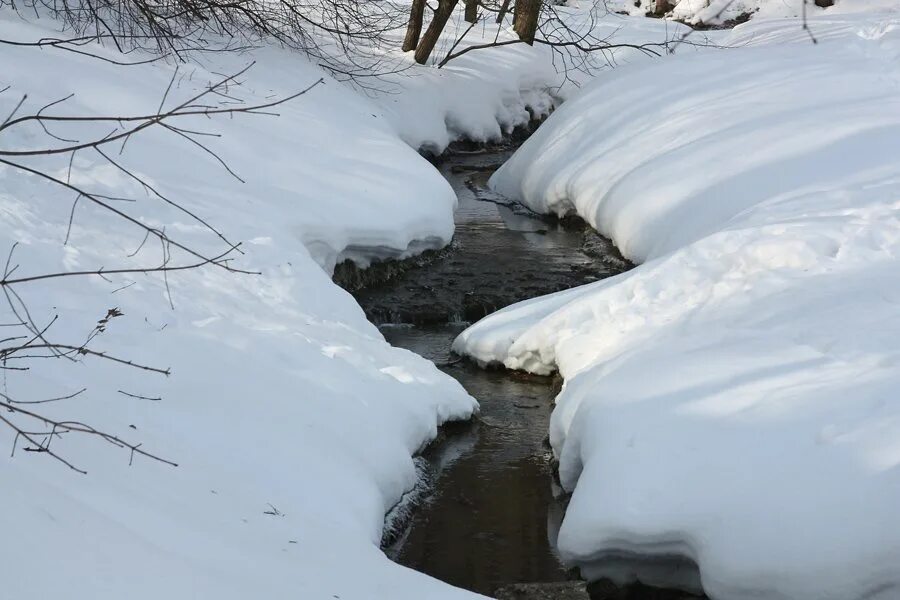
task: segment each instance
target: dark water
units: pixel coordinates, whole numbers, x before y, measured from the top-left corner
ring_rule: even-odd
[[[488,177],[510,154],[504,151],[453,155],[440,168],[458,194],[457,227],[452,246],[410,266],[385,266],[386,283],[357,289],[354,294],[372,322],[380,325],[387,341],[428,358],[457,380],[481,403],[481,416],[470,423],[447,426],[441,437],[418,459],[423,483],[387,520],[385,552],[396,561],[454,585],[490,595],[513,583],[559,582],[574,578],[556,557],[555,538],[565,510],[565,500],[555,482],[546,439],[553,399],[558,391],[558,380],[513,372],[481,369],[450,354],[451,341],[471,322],[514,302],[587,283],[623,271],[631,266],[610,243],[579,222],[544,220],[491,194],[486,187]],[[648,600],[677,598],[633,588],[596,587],[592,598]],[[346,285],[338,275],[335,280],[353,290],[359,281]],[[367,276],[378,278],[377,265]]]
[[[509,152],[457,154],[440,167],[460,198],[452,247],[433,256],[425,265],[393,275],[390,282],[354,292],[358,301],[392,344],[407,348],[437,363],[481,402],[481,417],[474,422],[452,426],[424,455],[423,479],[433,482],[386,550],[397,561],[455,585],[490,595],[508,583],[566,581],[567,573],[554,552],[555,533],[565,510],[554,482],[546,439],[553,398],[558,390],[552,378],[478,368],[449,354],[451,343],[466,324],[514,302],[593,281],[629,267],[612,245],[578,222],[547,221],[488,193],[485,185],[490,174],[509,156]]]
[[[458,586],[491,595],[501,585],[516,582],[544,582],[566,580],[566,572],[554,553],[553,541],[565,507],[554,499],[549,449],[544,445],[555,387],[551,379],[484,370],[464,361],[443,369],[457,379],[481,404],[481,418],[472,424],[458,425],[446,433],[446,440],[434,446],[424,455],[437,479],[433,495],[417,508],[406,532],[388,551],[394,560]],[[384,328],[385,337],[393,344],[412,350],[440,364],[449,361],[448,346],[463,327],[447,325],[426,328]]]
[[[581,222],[541,220],[522,207],[514,208],[484,199],[503,200],[487,192],[486,184],[490,174],[509,156],[507,152],[454,155],[442,167],[442,171],[457,193],[459,204],[455,217],[457,227],[452,244],[425,266],[404,272],[385,285],[370,287],[354,293],[372,323],[410,323],[422,326],[464,321],[472,322],[514,302],[587,283],[621,271],[630,266],[610,242],[594,233]]]

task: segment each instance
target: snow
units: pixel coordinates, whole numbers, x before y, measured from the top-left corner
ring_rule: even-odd
[[[168,131],[150,130],[130,141],[115,159],[210,222],[245,249],[237,264],[260,275],[234,275],[212,267],[168,276],[121,275],[18,287],[30,309],[60,340],[83,339],[111,307],[123,311],[93,343],[97,349],[173,371],[167,378],[92,359],[36,362],[28,374],[4,370],[3,394],[28,401],[89,389],[70,401],[40,406],[51,416],[84,420],[180,464],[174,469],[98,442],[69,436],[56,447],[88,476],[23,449],[1,457],[4,592],[12,597],[171,598],[458,598],[472,595],[391,563],[378,548],[384,516],[417,480],[412,455],[433,439],[441,422],[470,417],[478,405],[457,383],[414,354],[391,347],[329,275],[340,259],[365,264],[445,245],[453,233],[454,192],[415,149],[439,153],[454,139],[494,140],[573,96],[493,181],[504,193],[549,213],[577,211],[643,265],[628,275],[518,305],[467,330],[455,347],[481,360],[544,373],[558,368],[567,379],[550,431],[565,486],[575,491],[560,537],[562,552],[592,575],[610,554],[683,554],[700,564],[704,588],[718,598],[893,598],[898,587],[898,406],[890,391],[897,388],[897,218],[898,86],[896,16],[840,15],[868,11],[876,4],[844,0],[810,22],[821,44],[813,49],[795,19],[757,21],[713,39],[754,47],[720,53],[684,48],[657,66],[633,48],[602,55],[608,66],[629,64],[575,96],[588,75],[556,72],[559,56],[546,48],[514,46],[469,53],[441,69],[412,68],[379,80],[377,92],[341,85],[296,54],[268,45],[242,53],[195,56],[178,68],[170,104],[255,61],[234,94],[255,103],[324,82],[268,116],[184,120],[183,125],[222,135],[204,139],[245,181],[232,178],[211,156]],[[16,248],[17,274],[159,264],[160,247],[139,244],[144,233],[80,200],[66,246],[72,195],[4,166],[0,171],[0,249]],[[76,93],[55,111],[85,115],[155,112],[176,65],[163,61],[125,68],[61,50],[2,47],[0,114],[6,116],[27,91],[23,112]],[[117,206],[203,251],[221,248],[221,240],[89,151],[72,161],[72,182],[104,194],[138,199]],[[666,42],[685,30],[667,21],[592,14],[591,2],[560,7],[571,25],[625,42]],[[33,40],[58,34],[56,23],[0,10],[0,39]],[[38,128],[20,128],[0,139],[2,149],[47,143]],[[473,31],[459,47],[511,35],[490,25]],[[68,157],[25,160],[64,177]],[[458,21],[434,53],[438,61],[465,25]],[[85,135],[85,130],[53,125],[54,133]],[[110,48],[86,46],[92,52],[121,60]]]
[[[57,418],[77,419],[143,444],[142,448],[180,464],[174,468],[142,458],[100,442],[67,436],[53,445],[88,476],[78,474],[42,455],[24,452],[22,439],[12,458],[13,433],[0,428],[0,458],[3,597],[152,598],[455,598],[472,596],[390,562],[378,549],[385,512],[416,482],[412,455],[435,436],[441,422],[468,418],[478,405],[456,382],[413,353],[390,347],[349,295],[331,283],[328,271],[347,248],[377,247],[401,253],[421,242],[442,246],[450,239],[455,195],[441,176],[399,137],[372,101],[326,77],[325,83],[277,110],[281,115],[183,120],[178,125],[223,135],[204,139],[247,183],[232,178],[212,157],[168,131],[146,131],[110,155],[246,246],[236,265],[262,275],[234,275],[212,267],[163,277],[122,275],[16,287],[40,323],[61,315],[48,334],[59,340],[82,340],[111,307],[123,311],[92,344],[95,349],[173,371],[169,378],[86,357],[78,362],[32,361],[30,373],[4,371],[4,394],[28,401],[89,389],[74,399],[40,407]],[[71,238],[63,247],[73,195],[5,167],[0,168],[0,246],[5,254],[16,240],[17,274],[161,263],[160,245],[148,243],[131,259],[144,233],[81,200],[76,209]],[[176,66],[165,62],[125,67],[58,50],[3,47],[0,75],[0,111],[5,117],[27,91],[22,115],[73,92],[76,96],[54,109],[59,114],[137,114],[155,111]],[[255,59],[257,63],[230,92],[254,104],[307,87],[324,74],[296,55],[274,48],[214,57],[181,66],[168,105],[185,99],[220,73],[235,73]],[[111,196],[133,196],[138,202],[115,205],[201,250],[220,248],[219,240],[183,214],[168,207],[93,152],[76,155],[71,182]],[[29,23],[6,11],[0,14],[0,39],[34,40],[54,34],[52,22]],[[20,128],[0,140],[5,150],[48,143],[38,128]],[[65,176],[68,157],[29,159],[28,163]],[[64,138],[75,130],[55,124],[51,131]],[[161,401],[140,400],[118,392],[161,397]],[[91,46],[84,48],[114,58],[113,51]],[[6,308],[1,322],[13,320]]]
[[[49,333],[57,340],[83,340],[112,307],[122,311],[92,343],[95,349],[173,372],[169,378],[86,357],[76,362],[38,361],[27,374],[5,370],[3,393],[26,401],[88,389],[66,402],[39,405],[51,417],[82,420],[180,464],[176,469],[129,453],[94,440],[66,436],[55,448],[89,475],[82,476],[41,455],[19,450],[0,459],[5,486],[0,496],[4,593],[11,597],[156,598],[457,598],[471,595],[394,564],[379,549],[384,516],[417,481],[412,455],[434,438],[441,422],[471,417],[478,405],[456,382],[413,353],[390,347],[350,296],[329,281],[336,263],[347,258],[362,265],[446,245],[452,236],[455,195],[444,179],[415,150],[442,152],[453,139],[493,140],[549,110],[574,87],[575,73],[559,75],[550,50],[520,46],[470,53],[441,69],[420,68],[398,52],[392,59],[408,70],[378,78],[371,89],[340,84],[297,54],[270,45],[228,54],[196,54],[177,65],[169,60],[122,67],[58,48],[2,47],[0,112],[5,118],[26,93],[21,115],[73,93],[73,97],[47,110],[52,114],[117,115],[155,113],[169,81],[175,82],[165,104],[172,107],[211,82],[255,64],[229,91],[249,104],[268,102],[324,80],[305,95],[275,109],[279,115],[183,119],[177,125],[222,136],[201,138],[244,182],[228,174],[215,158],[171,132],[150,128],[110,155],[161,193],[204,217],[245,251],[235,265],[260,275],[235,275],[213,268],[159,275],[107,275],[107,279],[60,278],[51,285],[18,285],[30,311],[41,324],[60,314]],[[140,243],[144,233],[81,199],[66,241],[74,195],[6,166],[0,170],[0,246],[6,251],[18,241],[13,261],[19,276],[54,271],[158,265],[163,260],[160,246]],[[222,240],[91,151],[80,151],[69,168],[67,155],[20,160],[106,196],[137,199],[113,205],[205,254],[222,250]],[[26,41],[61,36],[57,22],[3,9],[0,13],[0,39]],[[35,126],[4,132],[0,147],[12,149],[58,143]],[[150,57],[89,44],[78,49],[113,60],[139,61]],[[671,27],[637,21],[628,36],[665,40]],[[490,25],[469,35],[460,47],[512,35]],[[85,125],[54,123],[53,135],[85,138]],[[464,25],[458,18],[434,54],[440,60]],[[571,19],[589,22],[589,11],[571,8]],[[12,447],[14,435],[3,427],[0,440]],[[606,55],[626,63],[634,51]],[[597,26],[614,33],[621,19]],[[171,264],[185,262],[184,253],[175,249]]]
[[[202,138],[244,181],[231,177],[212,156],[168,131],[147,130],[110,155],[167,196],[206,218],[231,240],[244,242],[237,266],[261,275],[236,275],[212,268],[162,276],[122,275],[18,287],[39,322],[61,315],[50,331],[57,340],[83,340],[111,307],[123,311],[93,343],[96,349],[173,372],[167,379],[94,359],[37,363],[27,375],[5,370],[3,394],[31,401],[88,389],[70,401],[40,405],[51,417],[82,420],[122,436],[179,465],[176,469],[137,456],[130,468],[128,452],[70,435],[56,448],[88,476],[21,449],[0,459],[5,491],[0,499],[5,593],[12,597],[171,598],[457,598],[471,595],[391,563],[379,549],[384,516],[417,481],[412,455],[433,439],[441,422],[469,418],[478,405],[459,385],[422,358],[388,345],[352,299],[328,279],[336,263],[347,258],[363,266],[387,257],[403,257],[450,242],[456,195],[416,148],[439,154],[457,137],[490,141],[545,113],[574,86],[554,69],[552,52],[520,46],[470,53],[439,70],[412,66],[410,56],[393,57],[405,71],[378,79],[374,90],[340,84],[295,53],[267,45],[240,53],[194,55],[180,65],[165,61],[127,67],[52,48],[2,46],[0,113],[5,117],[27,92],[21,115],[73,93],[54,114],[116,115],[154,113],[170,80],[175,81],[166,105],[182,101],[211,81],[253,65],[233,92],[251,105],[284,96],[324,79],[304,96],[276,108],[279,115],[186,119],[178,125],[222,136]],[[144,233],[82,200],[77,203],[70,241],[64,246],[74,196],[3,166],[0,170],[0,246],[6,252],[16,242],[17,274],[156,265],[163,259],[158,245],[140,243]],[[205,253],[222,250],[220,239],[90,151],[81,151],[68,168],[68,157],[21,159],[98,193],[139,200],[114,205]],[[27,41],[60,36],[58,23],[0,10],[0,39]],[[3,149],[56,143],[37,127],[20,127],[0,139]],[[630,36],[667,38],[663,23],[636,23]],[[492,26],[468,36],[461,47],[511,35]],[[78,48],[114,60],[145,60],[141,52],[123,56],[93,44]],[[85,137],[84,127],[53,125],[54,135]],[[436,50],[438,60],[464,25],[459,20]],[[4,427],[0,441],[13,445],[13,435]],[[574,19],[587,18],[584,10],[568,9]],[[175,250],[173,264],[187,258]],[[635,53],[615,53],[622,62]]]
[[[543,213],[578,213],[640,266],[614,278],[514,305],[477,323],[458,337],[453,348],[480,361],[540,373],[558,370],[566,381],[552,418],[550,436],[564,487],[573,493],[559,536],[560,553],[590,576],[609,575],[691,587],[690,574],[665,568],[665,560],[679,556],[697,565],[704,590],[716,599],[892,599],[900,596],[900,398],[900,309],[900,39],[897,15],[886,14],[813,17],[809,25],[821,43],[813,46],[794,20],[756,20],[718,38],[742,48],[694,53],[618,69],[565,103],[490,181],[497,191]]]
[[[800,20],[805,15],[811,18],[856,13],[878,13],[897,12],[900,8],[894,0],[835,0],[831,7],[819,7],[811,0],[669,0],[670,8],[664,18],[692,24],[715,26],[727,26],[743,20],[784,19]],[[653,14],[656,8],[656,0],[617,0],[606,3],[611,11],[634,16]]]
[[[474,141],[497,141],[517,127],[527,125],[531,120],[545,117],[551,110],[599,72],[605,72],[614,66],[647,59],[649,55],[633,48],[616,48],[592,58],[590,74],[576,67],[569,53],[554,51],[546,46],[531,47],[520,44],[468,52],[439,69],[412,69],[390,78],[381,86],[390,93],[377,94],[372,98],[381,108],[398,133],[409,145],[436,154],[443,152],[452,141],[463,138]],[[591,1],[557,7],[561,19],[577,34],[594,36],[616,44],[665,43],[688,29],[684,26],[656,20],[627,18],[610,12]],[[455,52],[479,44],[511,41],[516,37],[507,27],[499,27],[490,19],[465,36]],[[430,63],[437,64],[446,56],[454,42],[469,29],[459,10],[449,24],[441,42],[435,48]],[[398,67],[412,67],[412,55],[406,55]]]
[[[824,13],[828,10],[816,6],[812,1],[798,0],[715,0],[711,1],[701,0],[679,0],[672,11],[672,18],[683,20],[692,23],[723,23],[732,19],[738,19],[744,16],[749,16],[755,19],[801,17],[805,9],[810,17]]]

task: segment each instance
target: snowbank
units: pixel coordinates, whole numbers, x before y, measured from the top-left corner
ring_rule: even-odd
[[[1,500],[3,591],[11,597],[170,598],[448,598],[469,595],[393,564],[378,549],[383,516],[416,479],[410,456],[432,439],[442,421],[468,418],[478,406],[457,383],[417,356],[388,346],[351,297],[332,284],[328,276],[338,261],[401,257],[449,242],[456,196],[444,180],[415,150],[442,151],[454,139],[492,140],[548,111],[578,78],[560,76],[548,49],[519,46],[470,53],[440,70],[415,68],[377,80],[378,91],[351,89],[328,78],[303,97],[275,109],[281,115],[185,120],[178,125],[222,135],[202,138],[245,182],[232,178],[212,156],[169,131],[151,130],[128,142],[116,159],[162,193],[201,215],[247,251],[236,266],[263,274],[241,277],[210,268],[170,275],[71,279],[19,289],[32,312],[42,319],[62,315],[50,330],[57,339],[83,339],[111,307],[123,312],[93,344],[141,363],[173,369],[167,380],[92,360],[36,364],[28,375],[5,370],[4,394],[30,401],[88,389],[71,401],[41,405],[53,417],[78,419],[142,442],[143,447],[181,464],[175,469],[136,457],[134,466],[115,448],[69,437],[57,448],[90,475],[83,477],[42,456],[20,451],[0,459],[5,484]],[[256,63],[233,93],[252,104],[296,92],[324,76],[301,57],[269,46],[242,53],[198,55],[179,67],[163,62],[124,67],[59,49],[2,46],[0,109],[4,118],[27,92],[21,115],[74,92],[50,113],[98,115],[153,114],[170,80],[175,81],[166,105],[188,98],[209,82]],[[16,243],[17,274],[152,265],[162,261],[162,249],[142,242],[143,233],[82,201],[76,204],[70,241],[64,246],[73,196],[7,167],[0,169],[0,248]],[[72,182],[108,196],[139,199],[116,206],[203,252],[221,248],[222,241],[89,150],[78,153],[71,165]],[[28,41],[59,36],[55,23],[0,11],[0,39]],[[665,24],[635,21],[623,41],[665,41],[672,32]],[[38,128],[20,127],[0,139],[5,149],[54,140]],[[68,178],[67,157],[22,160]],[[511,35],[490,26],[472,32],[460,47]],[[465,25],[458,20],[434,53],[440,59]],[[592,22],[590,10],[562,8],[580,28]],[[621,16],[595,26],[609,34],[619,29]],[[90,45],[81,50],[123,61],[110,50]],[[56,123],[52,135],[87,135]],[[636,53],[624,50],[605,58],[625,62]],[[4,427],[0,439],[12,445],[13,437]],[[136,52],[123,60],[147,58]]]
[[[812,1],[792,0],[677,0],[671,13],[672,18],[695,24],[720,24],[735,20],[750,18],[756,19],[769,18],[782,18],[801,17],[805,10],[808,16],[816,16],[829,10],[815,5]]]
[[[787,18],[798,20],[805,14],[810,18],[855,13],[868,13],[897,12],[900,8],[894,0],[834,0],[833,5],[828,7],[819,7],[811,0],[800,0],[668,0],[669,7],[665,19],[672,19],[697,25],[728,26],[747,20]],[[617,0],[608,4],[610,10],[634,16],[642,16],[655,13],[657,0]]]
[[[400,138],[367,99],[328,79],[305,96],[277,108],[280,117],[238,115],[232,118],[183,120],[177,125],[223,135],[204,139],[247,183],[232,178],[205,152],[166,130],[148,131],[109,151],[117,160],[245,246],[237,265],[263,274],[239,276],[212,268],[162,276],[122,275],[17,286],[39,323],[61,315],[47,334],[57,340],[83,340],[113,306],[122,312],[92,344],[95,349],[173,371],[168,379],[87,357],[79,361],[32,361],[30,373],[5,370],[3,393],[24,401],[88,390],[74,399],[39,407],[54,417],[80,420],[143,444],[143,448],[181,464],[177,469],[146,460],[102,443],[70,436],[54,442],[55,449],[90,474],[82,476],[42,455],[23,451],[23,440],[12,458],[13,433],[1,426],[0,556],[3,598],[327,598],[453,598],[472,596],[390,562],[378,549],[384,514],[415,481],[411,455],[432,439],[442,421],[468,418],[478,405],[459,385],[419,356],[389,346],[349,295],[332,284],[326,271],[348,247],[375,247],[401,253],[417,240],[445,244],[452,234],[453,192],[437,172]],[[140,244],[144,233],[80,201],[69,243],[63,247],[73,195],[7,167],[0,167],[0,246],[5,254],[16,240],[16,275],[161,263],[159,244]],[[59,50],[3,47],[0,77],[0,113],[6,116],[27,92],[21,115],[74,92],[74,97],[46,112],[53,114],[121,115],[155,113],[175,67],[162,62],[126,67]],[[324,74],[294,55],[273,48],[181,65],[167,105],[189,97],[209,81],[259,62],[230,93],[254,104],[304,88]],[[219,240],[186,216],[161,202],[93,152],[83,150],[73,160],[72,182],[101,194],[138,198],[114,205],[200,249],[218,248]],[[32,26],[7,11],[0,14],[1,38],[31,41],[54,35],[46,21]],[[20,127],[0,137],[4,149],[59,143],[35,128]],[[68,157],[28,161],[65,178]],[[53,134],[65,139],[74,130],[54,123]],[[89,46],[81,49],[120,59],[109,51]],[[15,321],[7,307],[1,322]]]
[[[562,106],[491,180],[497,190],[542,212],[576,212],[615,241],[626,256],[644,264],[615,278],[513,306],[476,324],[457,339],[455,349],[481,360],[536,372],[558,369],[566,381],[549,432],[565,488],[574,491],[558,540],[564,557],[598,577],[607,557],[684,557],[698,564],[704,588],[712,597],[733,600],[756,598],[839,600],[900,597],[900,331],[900,38],[896,16],[813,20],[821,44],[804,43],[795,22],[761,22],[733,32],[759,46],[704,53],[616,71]],[[673,574],[636,567],[639,577],[669,583]]]
[[[475,141],[497,141],[517,127],[527,125],[531,119],[544,117],[557,105],[594,76],[615,66],[648,59],[650,54],[631,48],[616,48],[595,56],[583,65],[566,52],[539,45],[533,47],[518,44],[509,46],[472,51],[451,61],[439,69],[423,69],[413,65],[411,53],[402,58],[402,63],[411,68],[389,79],[383,90],[394,93],[374,94],[373,101],[379,105],[400,136],[413,147],[440,154],[452,141],[463,138]],[[612,13],[591,1],[556,7],[560,17],[573,32],[618,44],[666,43],[688,29],[684,26],[652,19],[635,19]],[[455,53],[472,46],[513,40],[516,36],[506,27],[500,28],[491,19],[468,32],[456,48]],[[469,28],[458,10],[432,55],[431,62],[437,65],[447,54],[453,45]]]

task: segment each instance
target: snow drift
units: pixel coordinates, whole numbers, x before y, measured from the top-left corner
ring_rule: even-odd
[[[566,380],[549,432],[564,486],[574,492],[558,540],[563,556],[598,577],[609,557],[685,557],[699,565],[703,588],[714,598],[733,600],[756,598],[840,600],[900,597],[900,309],[900,23],[894,15],[813,20],[821,44],[812,45],[794,21],[765,21],[737,29],[729,39],[750,46],[619,69],[562,106],[491,180],[496,190],[541,212],[578,213],[641,265],[632,271],[604,281],[515,305],[474,325],[456,340],[454,350],[484,361],[544,374],[557,368]],[[635,567],[638,578],[672,584],[672,574]]]
[[[330,79],[304,96],[278,108],[279,117],[238,115],[231,119],[189,118],[178,125],[223,135],[204,139],[247,183],[232,178],[206,152],[159,128],[132,138],[115,159],[246,246],[239,266],[262,275],[234,275],[212,268],[162,276],[122,275],[17,287],[37,320],[62,315],[47,335],[81,340],[111,307],[122,312],[94,342],[95,348],[173,371],[166,379],[100,361],[36,361],[29,373],[4,371],[4,393],[22,400],[39,400],[87,388],[86,394],[45,407],[49,415],[82,421],[119,434],[180,465],[177,469],[134,457],[101,442],[70,437],[54,442],[56,449],[89,474],[84,477],[39,454],[18,451],[10,458],[13,434],[2,427],[0,515],[3,598],[164,598],[450,598],[470,595],[391,563],[378,549],[384,514],[416,480],[411,455],[432,439],[442,421],[468,418],[478,405],[457,383],[414,354],[390,347],[349,295],[330,282],[327,270],[348,245],[404,250],[417,239],[445,244],[452,234],[453,192],[439,174],[398,136],[370,102]],[[63,246],[74,196],[9,167],[0,168],[0,244],[5,254],[16,241],[17,275],[159,263],[160,244],[141,244],[142,231],[82,202],[77,206],[69,243]],[[27,92],[21,115],[74,92],[74,97],[48,112],[91,115],[154,114],[176,66],[162,62],[124,67],[60,50],[3,47],[0,74],[0,111],[5,117]],[[216,239],[196,223],[152,196],[94,152],[79,152],[70,175],[77,184],[110,197],[131,196],[139,201],[115,205],[203,249]],[[259,62],[230,93],[254,103],[295,92],[324,74],[289,52],[263,47],[251,56]],[[181,101],[224,73],[236,73],[252,60],[247,55],[225,54],[180,67],[168,101]],[[54,35],[47,22],[32,26],[11,13],[2,13],[0,38],[31,41]],[[48,139],[37,126],[5,131],[0,143],[7,150]],[[27,163],[66,176],[68,156],[30,159]],[[122,57],[95,45],[88,50],[113,59]],[[72,131],[62,125],[51,126],[60,139]]]
[[[665,18],[695,25],[720,26],[728,26],[742,21],[784,18],[802,19],[804,15],[813,18],[854,13],[897,12],[900,8],[894,0],[833,0],[830,6],[819,6],[811,0],[668,0]],[[656,0],[616,0],[607,4],[611,10],[636,16],[642,16],[655,13],[657,6]]]
[[[90,475],[83,477],[42,456],[21,451],[2,459],[3,593],[10,597],[161,598],[453,598],[471,595],[391,563],[378,549],[384,513],[415,483],[412,455],[433,438],[444,420],[468,418],[478,406],[456,382],[416,355],[388,346],[351,297],[328,280],[335,263],[349,257],[363,265],[376,258],[399,257],[446,244],[452,236],[455,196],[447,183],[415,150],[421,147],[437,153],[458,137],[491,141],[551,109],[564,82],[547,49],[512,47],[473,52],[441,70],[419,68],[377,80],[377,92],[353,90],[332,80],[298,54],[264,46],[245,53],[199,54],[180,66],[163,61],[126,67],[50,47],[41,49],[3,45],[0,66],[0,106],[5,119],[25,93],[22,115],[74,93],[50,112],[88,115],[153,114],[171,79],[170,103],[183,100],[212,81],[256,63],[234,92],[251,104],[290,94],[324,77],[324,82],[299,99],[277,107],[279,115],[187,120],[179,125],[221,135],[203,139],[245,182],[232,178],[211,156],[170,132],[151,129],[128,143],[117,161],[245,246],[239,267],[262,274],[240,277],[212,268],[163,277],[141,275],[59,280],[59,285],[20,289],[35,315],[62,315],[51,331],[60,338],[84,336],[113,307],[121,311],[94,344],[139,362],[173,369],[167,381],[95,361],[36,365],[28,375],[5,371],[4,393],[28,400],[53,397],[85,387],[87,392],[68,402],[45,405],[50,416],[79,419],[124,436],[181,465],[176,469],[135,458],[87,440],[67,439],[58,449]],[[0,246],[6,251],[17,241],[18,274],[143,265],[161,260],[160,247],[141,243],[142,232],[81,201],[65,246],[74,197],[7,166],[0,169]],[[74,157],[22,159],[53,173],[106,196],[138,198],[123,209],[203,250],[221,241],[88,150]],[[60,35],[57,23],[0,11],[0,39],[27,42]],[[36,126],[3,134],[0,147],[11,149],[53,138]],[[491,25],[468,36],[463,45],[511,35]],[[656,33],[664,41],[668,27],[637,23],[634,36]],[[91,44],[80,49],[113,60],[123,59],[110,49]],[[446,52],[458,31],[449,31],[437,52]],[[13,444],[13,435],[4,427],[0,441]],[[53,134],[64,138],[68,128],[54,124]],[[134,52],[125,61],[149,58]]]

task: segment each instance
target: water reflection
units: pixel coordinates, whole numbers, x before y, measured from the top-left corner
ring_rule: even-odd
[[[566,579],[566,571],[557,558],[552,542],[564,509],[554,498],[548,452],[544,443],[554,391],[551,379],[524,376],[510,377],[507,373],[482,370],[467,363],[459,363],[445,369],[482,403],[480,420],[448,436],[446,441],[426,452],[425,457],[441,475],[434,495],[416,511],[406,536],[388,552],[396,561],[458,586],[488,594],[510,582],[560,581]],[[445,359],[450,343],[461,328],[449,326],[438,328],[385,328],[385,337],[393,344],[402,346],[439,362]]]
[[[482,200],[493,196],[483,189],[491,172],[507,156],[499,154],[472,154],[451,159],[442,170],[459,196],[453,249],[426,267],[408,271],[386,284],[358,291],[354,295],[374,323],[381,323],[386,340],[430,359],[459,381],[481,404],[481,415],[476,422],[448,427],[443,438],[424,453],[423,481],[430,487],[419,492],[406,527],[386,550],[394,560],[457,586],[487,594],[514,583],[561,582],[570,578],[554,547],[565,510],[561,489],[554,483],[550,452],[545,442],[553,400],[557,391],[553,380],[519,373],[483,370],[450,355],[451,342],[464,326],[453,321],[477,319],[510,303],[586,283],[625,270],[629,266],[611,244],[578,229],[534,218],[527,210]],[[622,586],[600,581],[589,586],[592,599],[681,600],[685,594],[639,586]],[[584,585],[564,588],[573,594],[558,598],[585,598]],[[610,575],[600,570],[593,574],[600,578]],[[413,323],[417,326],[399,326],[395,323]]]

